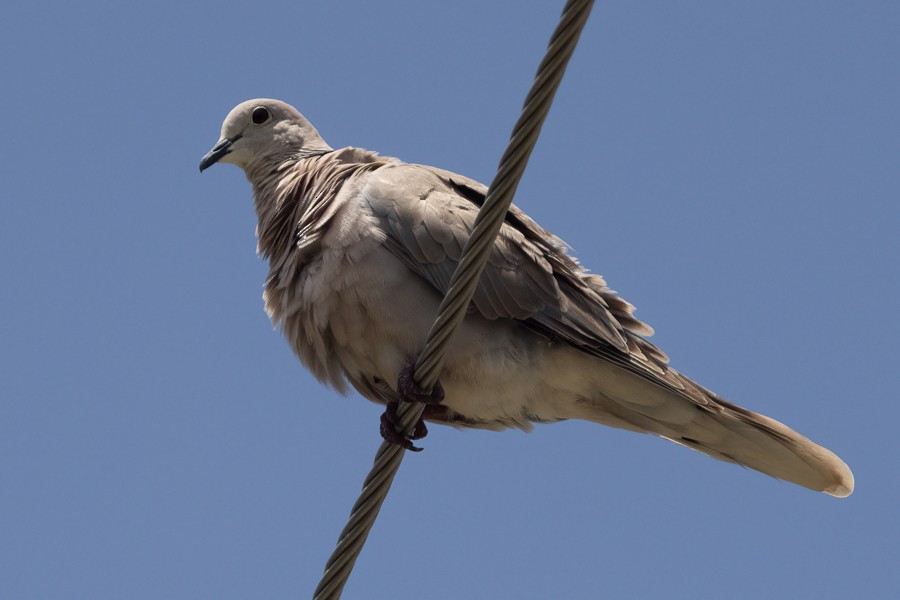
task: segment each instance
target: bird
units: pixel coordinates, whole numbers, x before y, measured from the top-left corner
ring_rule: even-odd
[[[579,419],[626,430],[656,435],[714,458],[748,467],[776,478],[837,497],[850,496],[855,484],[850,468],[838,456],[776,420],[731,403],[670,367],[667,355],[648,340],[654,330],[634,316],[634,307],[610,288],[603,277],[583,267],[560,238],[541,227],[513,203],[507,213],[467,313],[448,346],[440,379],[433,390],[419,390],[412,377],[413,366],[488,190],[482,183],[440,168],[409,163],[356,147],[333,149],[298,110],[283,101],[264,98],[241,102],[226,115],[218,141],[199,163],[201,172],[218,162],[240,166],[252,186],[257,223],[257,252],[269,265],[263,296],[266,312],[306,368],[322,383],[346,394],[350,386],[367,399],[386,406],[379,425],[383,438],[411,450],[420,450],[411,443],[427,434],[426,421],[461,428],[531,430],[535,424]],[[409,435],[396,429],[396,406],[402,400],[425,402],[424,418]]]

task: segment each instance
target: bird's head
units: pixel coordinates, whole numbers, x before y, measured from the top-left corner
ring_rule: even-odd
[[[199,166],[201,172],[217,162],[236,164],[249,174],[257,165],[274,164],[291,157],[315,155],[330,151],[331,147],[324,141],[315,128],[301,113],[287,103],[271,99],[256,99],[243,102],[232,109],[223,122],[220,139],[202,159]]]

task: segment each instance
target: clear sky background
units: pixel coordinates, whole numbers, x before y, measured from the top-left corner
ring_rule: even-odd
[[[276,97],[298,106],[335,148],[352,145],[490,180],[563,2],[466,1],[31,3],[10,1],[0,21],[0,165],[0,599],[310,598],[379,444],[377,405],[323,388],[299,365],[262,310],[261,292],[266,266],[256,257],[251,190],[239,169],[225,164],[200,175],[196,167],[232,106],[250,97]],[[658,439],[575,422],[538,427],[532,434],[459,431],[434,426],[422,454],[407,457],[348,585],[344,598],[886,598],[900,595],[900,442],[898,436],[900,261],[900,3],[889,1],[660,1],[598,1],[516,197],[521,208],[573,245],[579,258],[635,304],[678,369],[735,402],[777,418],[837,452],[856,472],[857,492],[842,501],[702,456]]]

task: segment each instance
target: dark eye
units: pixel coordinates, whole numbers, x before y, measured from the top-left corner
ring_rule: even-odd
[[[254,108],[251,114],[251,119],[253,123],[257,125],[261,125],[265,123],[270,120],[271,116],[270,112],[265,107],[259,106]]]

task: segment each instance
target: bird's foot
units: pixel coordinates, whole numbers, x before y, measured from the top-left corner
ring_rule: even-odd
[[[422,439],[427,435],[428,431],[423,418],[419,419],[411,434],[407,435],[399,428],[399,418],[397,413],[398,403],[390,402],[380,419],[380,431],[382,436],[387,442],[398,445],[408,450],[419,452],[423,449],[412,444],[412,440]],[[444,400],[444,390],[440,383],[436,383],[431,391],[424,390],[417,385],[414,379],[415,358],[407,363],[401,370],[398,377],[397,390],[401,400],[412,403],[422,403],[426,405],[426,409],[438,406]]]
[[[412,444],[412,440],[416,440],[424,438],[429,433],[424,421],[421,417],[416,424],[411,434],[407,436],[399,427],[399,417],[397,411],[398,403],[392,402],[387,404],[385,412],[382,415],[380,421],[380,433],[384,440],[392,444],[398,445],[407,450],[418,452],[423,449]]]
[[[415,368],[416,359],[412,358],[401,370],[398,377],[397,388],[400,398],[408,402],[417,402],[427,404],[440,404],[444,399],[444,391],[440,382],[436,382],[431,391],[424,390],[417,385],[413,377]]]

